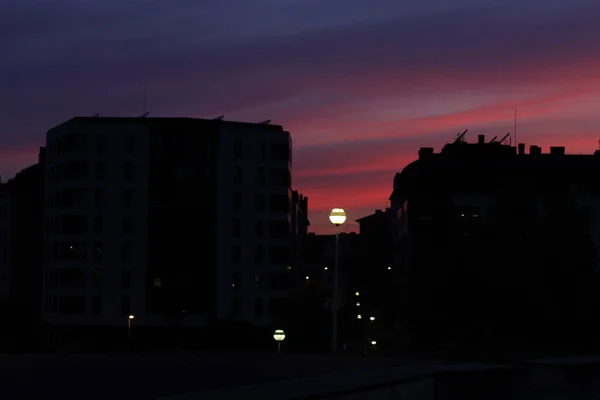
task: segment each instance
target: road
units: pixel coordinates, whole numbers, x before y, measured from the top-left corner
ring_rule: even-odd
[[[298,377],[388,366],[413,365],[425,365],[433,362],[393,358],[303,355],[287,355],[252,353],[202,353],[197,354],[149,355],[15,355],[0,356],[0,399],[59,399],[64,400],[149,399],[214,389],[267,382]]]

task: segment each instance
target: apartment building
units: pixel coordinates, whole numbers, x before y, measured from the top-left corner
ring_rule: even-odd
[[[292,267],[293,228],[291,179],[292,143],[290,134],[277,125],[185,118],[130,118],[76,117],[53,128],[47,134],[48,155],[46,172],[44,321],[54,324],[122,325],[129,315],[135,315],[135,325],[158,326],[175,321],[196,326],[210,319],[230,319],[268,325],[275,310],[287,297]]]

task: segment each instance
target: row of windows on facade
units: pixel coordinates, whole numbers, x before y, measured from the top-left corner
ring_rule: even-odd
[[[280,186],[291,187],[291,174],[289,168],[279,168],[267,170],[267,169],[261,167],[256,169],[256,173],[255,176],[257,185],[265,185]],[[234,165],[233,180],[235,184],[244,184],[244,175],[242,167]]]
[[[260,238],[270,237],[271,238],[288,238],[291,233],[290,223],[286,220],[281,220],[269,221],[268,224],[263,220],[256,220],[253,230],[244,229],[241,218],[233,219],[232,233],[234,237],[240,237],[244,234]]]
[[[86,215],[60,215],[62,216],[51,217],[46,220],[46,234],[89,234],[87,233],[101,234],[105,232],[104,225],[105,218],[102,216],[98,216],[90,217]],[[133,218],[125,215],[121,220],[121,233],[125,234],[129,234],[133,233],[134,225]]]
[[[289,143],[274,143],[270,143],[269,154],[269,159],[275,161],[285,161],[291,164],[292,160],[292,152]],[[246,154],[246,148],[249,144],[255,144],[254,140],[246,142],[246,146],[243,140],[238,139],[234,140],[233,151],[234,158],[239,159],[248,158],[248,154]],[[266,144],[263,142],[259,142],[257,148],[256,159],[260,161],[266,161],[267,159]]]
[[[288,303],[288,299],[276,298],[271,298],[267,299],[259,298],[255,298],[253,305],[253,313],[254,317],[261,318],[261,317],[279,315],[284,311]],[[241,298],[234,298],[232,299],[230,316],[234,318],[238,318],[242,316],[242,307],[244,303]],[[266,310],[265,307],[265,299],[266,301]]]
[[[289,213],[291,209],[292,200],[288,195],[269,195],[268,197],[263,194],[257,194],[255,197],[255,211],[260,212],[267,211],[275,213]],[[243,201],[244,197],[242,192],[234,192],[233,197],[233,207],[234,211],[241,211],[243,207]],[[268,209],[267,206],[267,200],[268,202]]]
[[[94,268],[89,275],[88,270],[84,268],[47,268],[44,273],[44,281],[46,287],[70,288],[85,288],[89,285],[95,288],[102,288],[105,278],[103,274],[103,270],[99,268]],[[122,289],[130,289],[132,282],[132,271],[128,269],[121,270],[120,284]],[[161,287],[161,279],[155,279],[152,283],[154,287]]]
[[[292,280],[291,267],[287,266],[285,271],[281,272],[271,272],[267,273],[263,272],[257,272],[252,275],[249,273],[246,274],[242,271],[234,271],[231,280],[231,287],[235,290],[241,290],[247,282],[249,278],[253,278],[252,288],[259,291],[266,290],[276,291],[281,290],[289,290],[292,286]]]
[[[104,162],[96,162],[92,163],[88,161],[69,161],[64,163],[50,167],[48,174],[48,178],[50,182],[71,181],[77,181],[93,179],[97,181],[102,181],[108,178],[116,177],[117,173],[110,171],[107,174],[107,169]],[[135,177],[135,164],[131,162],[126,162],[122,164],[122,168],[119,174],[123,181],[132,181]]]
[[[68,315],[78,315],[87,314],[88,298],[84,296],[47,296],[44,302],[44,310],[49,313]],[[258,297],[254,299],[254,317],[264,317],[265,315],[276,315],[281,313],[285,308],[288,302],[287,299],[275,298],[266,299]],[[89,311],[92,315],[99,316],[103,315],[103,298],[100,296],[92,296],[90,299],[90,309]],[[131,300],[130,296],[122,296],[121,299],[120,311],[121,315],[125,317],[132,313]],[[240,317],[242,314],[242,307],[243,303],[241,298],[232,298],[231,317]],[[265,302],[267,307],[265,308]]]
[[[119,135],[111,135],[110,140],[107,140],[107,135],[103,134],[86,135],[84,134],[70,134],[58,139],[53,143],[49,143],[47,154],[50,160],[65,154],[71,155],[74,154],[88,154],[93,153],[100,154],[120,152],[126,154],[135,154],[135,138],[133,134]]]
[[[45,312],[56,314],[74,315],[75,314],[86,314],[88,302],[86,296],[47,296],[44,302],[44,308]],[[103,298],[100,296],[92,296],[91,298],[90,311],[92,315],[101,316],[103,313]],[[132,309],[130,296],[122,296],[120,311],[123,316],[131,315]]]
[[[104,251],[104,244],[100,242],[89,243],[83,242],[57,242],[53,243],[47,244],[46,249],[46,261],[50,263],[52,262],[65,261],[87,261],[91,260],[96,261],[101,261],[105,258]],[[130,242],[125,242],[121,244],[121,260],[125,262],[133,262],[133,244]]]
[[[288,264],[291,259],[291,250],[289,247],[281,246],[270,246],[268,249],[263,246],[256,246],[254,249],[254,262],[260,264],[268,262],[265,256],[267,254],[269,263],[274,264]],[[243,263],[242,250],[241,245],[234,245],[231,250],[232,258],[232,263],[237,264]]]
[[[100,188],[93,189],[79,188],[65,188],[54,192],[48,196],[47,205],[48,209],[76,208],[91,207],[101,209],[106,205],[107,200],[106,191]],[[133,189],[122,189],[120,195],[120,205],[124,208],[132,208],[134,203]]]

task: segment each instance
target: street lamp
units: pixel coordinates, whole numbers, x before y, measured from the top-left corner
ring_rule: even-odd
[[[376,320],[375,319],[375,317],[371,316],[370,319],[372,321]]]
[[[338,312],[338,291],[339,269],[339,226],[343,224],[346,220],[346,214],[344,210],[340,208],[333,208],[329,216],[330,222],[336,226],[335,246],[334,269],[333,285],[332,304],[332,352],[337,352],[337,333],[338,326],[337,322]]]
[[[130,351],[131,332],[131,328],[132,320],[136,317],[133,315],[131,313],[128,317],[127,321],[128,331],[128,351]]]
[[[281,343],[285,338],[286,336],[284,330],[279,329],[274,331],[273,337],[277,343],[278,347],[278,354],[280,351]]]

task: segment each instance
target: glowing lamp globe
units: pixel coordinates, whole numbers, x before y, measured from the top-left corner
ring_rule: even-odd
[[[284,330],[279,329],[274,331],[273,338],[278,342],[280,342],[284,340],[286,336]]]
[[[338,226],[342,224],[346,221],[346,214],[344,210],[340,208],[334,208],[330,213],[329,218],[332,224]]]

